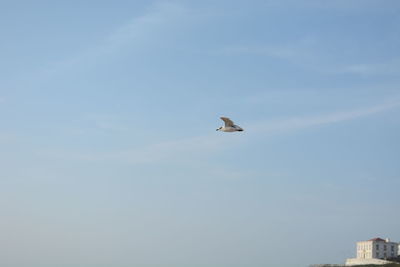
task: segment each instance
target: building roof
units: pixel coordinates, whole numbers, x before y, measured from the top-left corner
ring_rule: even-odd
[[[367,241],[385,241],[383,242],[387,241],[383,239],[378,237],[379,238],[374,238]]]

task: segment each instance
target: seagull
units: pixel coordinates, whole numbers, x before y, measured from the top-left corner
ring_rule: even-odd
[[[223,127],[219,127],[216,131],[231,132],[242,131],[244,130],[240,127],[234,124],[233,121],[226,117],[220,117],[221,120],[223,120],[225,125]]]

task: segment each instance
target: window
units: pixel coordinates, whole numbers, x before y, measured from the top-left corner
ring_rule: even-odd
[[[391,249],[391,251],[394,252],[394,246],[392,244]]]
[[[387,249],[386,243],[384,246],[384,251],[388,250]]]
[[[379,252],[376,252],[376,258],[379,258]]]
[[[379,250],[379,244],[376,244],[376,250]]]

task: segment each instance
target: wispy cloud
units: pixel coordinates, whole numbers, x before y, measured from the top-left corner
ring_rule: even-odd
[[[399,74],[399,68],[400,64],[397,62],[389,62],[385,63],[375,63],[377,64],[367,63],[353,64],[345,66],[339,68],[338,72],[343,73],[353,74],[364,75],[384,75]]]
[[[388,102],[364,108],[336,112],[309,116],[299,117],[284,118],[267,121],[256,122],[242,125],[245,129],[244,133],[240,135],[219,133],[201,136],[190,137],[186,138],[147,145],[142,147],[105,153],[63,152],[51,152],[47,151],[45,154],[58,158],[73,158],[77,160],[92,161],[114,161],[132,164],[144,164],[180,162],[185,162],[198,161],[202,157],[232,149],[251,141],[258,136],[266,136],[276,134],[291,134],[303,129],[310,128],[321,125],[327,125],[359,119],[400,107],[400,100]]]
[[[268,133],[281,132],[288,132],[320,125],[326,125],[348,121],[353,120],[383,112],[396,108],[400,107],[400,100],[396,100],[373,106],[369,107],[351,110],[335,112],[326,114],[309,116],[301,117],[296,117],[284,119],[280,119],[272,121],[255,123],[249,126],[253,131],[258,132]]]
[[[108,36],[104,45],[108,48],[121,46],[128,43],[135,42],[135,43],[140,42],[140,39],[144,39],[149,36],[153,37],[160,30],[166,30],[170,26],[181,21],[188,18],[189,10],[183,6],[175,3],[169,3],[164,2],[153,5],[149,10],[149,12],[138,17],[132,19],[124,25],[122,25]]]
[[[301,60],[305,57],[309,57],[313,55],[312,51],[314,50],[313,48],[316,44],[316,39],[309,36],[298,40],[292,40],[289,44],[288,42],[278,43],[255,44],[235,45],[227,46],[221,49],[221,54],[234,55],[253,55],[269,57],[288,60],[293,61]]]
[[[220,151],[227,147],[229,142],[227,138],[221,138],[221,136],[211,135],[207,135],[203,136],[197,136],[151,144],[140,147],[116,151],[112,151],[104,153],[93,153],[81,151],[60,151],[50,150],[40,152],[41,156],[50,156],[54,158],[83,160],[86,161],[115,161],[136,164],[145,164],[159,162],[177,161],[177,160],[182,162],[191,160],[213,152]]]
[[[400,59],[395,57],[395,58],[381,62],[369,61],[357,63],[354,59],[332,57],[330,51],[331,45],[320,38],[311,36],[304,36],[303,38],[291,40],[290,42],[251,44],[230,45],[219,50],[220,54],[232,56],[242,55],[263,57],[277,59],[281,60],[293,65],[321,73],[336,74],[373,75],[399,75]],[[343,46],[351,46],[352,44],[343,43],[338,43]]]
[[[295,56],[295,50],[288,46],[283,45],[279,46],[275,45],[239,45],[237,46],[229,46],[222,49],[222,53],[229,55],[233,54],[238,55],[242,54],[249,55],[249,54],[261,56],[272,57],[286,59]]]
[[[53,75],[64,74],[69,71],[74,71],[78,69],[92,67],[107,61],[109,59],[124,53],[128,50],[131,52],[137,50],[138,53],[143,49],[147,49],[149,45],[161,42],[162,34],[169,31],[174,31],[174,27],[183,23],[187,23],[190,18],[190,11],[184,6],[177,3],[158,2],[151,5],[145,13],[129,20],[112,31],[102,38],[100,42],[91,44],[85,49],[68,58],[58,61],[50,63],[41,73],[36,73],[32,76],[36,79],[45,79]]]

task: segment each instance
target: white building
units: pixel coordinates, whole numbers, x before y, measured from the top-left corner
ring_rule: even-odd
[[[381,264],[388,263],[387,259],[388,260],[398,257],[400,244],[395,242],[392,242],[388,239],[385,240],[380,238],[374,238],[369,240],[357,242],[357,251],[356,258],[348,259],[346,261],[346,265],[376,264]]]

